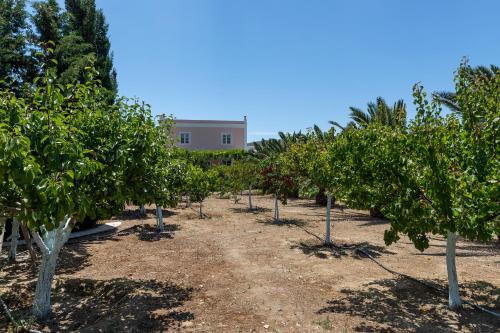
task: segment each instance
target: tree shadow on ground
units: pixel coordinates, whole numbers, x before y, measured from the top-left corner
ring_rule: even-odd
[[[455,246],[458,251],[462,250],[465,251],[470,251],[485,252],[493,254],[491,255],[496,255],[500,254],[500,245],[496,241],[484,242],[461,241]],[[434,239],[432,240],[442,242],[440,244],[429,243],[429,247],[443,248],[444,250],[446,247],[446,239]],[[398,241],[402,244],[413,245],[413,243],[406,241]]]
[[[358,225],[362,227],[368,226],[381,225],[389,225],[390,223],[389,221],[384,219],[378,218],[371,218],[367,219],[361,219],[357,221],[366,221],[365,223]]]
[[[374,221],[380,221],[380,219],[378,218],[373,218],[371,217],[367,214],[349,211],[350,212],[333,212],[332,215],[332,219],[335,221],[359,221],[363,222],[370,223]]]
[[[244,208],[230,208],[231,212],[236,213],[250,213],[255,214],[271,212],[272,210],[273,209],[262,207],[258,207],[256,206],[252,208],[254,209]]]
[[[494,256],[498,255],[498,253],[478,252],[477,251],[473,252],[465,252],[457,251],[456,256],[457,257],[481,257]],[[447,256],[445,252],[439,253],[419,252],[414,255],[420,256],[441,257]]]
[[[17,284],[28,283],[36,279],[40,266],[41,254],[36,246],[34,246],[35,250],[37,253],[37,260],[33,263],[25,252],[20,247],[19,252],[23,255],[18,255],[17,261],[12,263],[7,262],[7,260],[3,260],[0,264],[2,272],[6,273],[5,278],[0,280],[0,287],[12,284]],[[69,242],[62,248],[58,258],[56,269],[56,274],[73,274],[83,269],[89,265],[89,254],[87,249],[87,245],[92,243],[101,242],[104,240],[95,240],[90,239],[82,240],[78,239],[78,241],[72,240]]]
[[[99,280],[75,278],[77,279],[58,279],[53,290],[53,316],[47,321],[36,325],[38,329],[54,331],[95,332],[160,332],[170,328],[179,328],[184,321],[194,320],[194,314],[190,312],[181,312],[178,308],[191,298],[194,289],[182,287],[172,283],[160,282],[151,280],[145,281],[125,279],[116,279],[103,281]],[[34,284],[25,290],[26,294],[20,294],[31,302]],[[15,300],[11,294],[7,300],[11,307],[13,302],[24,300]],[[28,314],[29,308],[25,308],[21,310]]]
[[[115,220],[120,220],[124,221],[131,220],[137,220],[154,217],[156,216],[156,208],[145,208],[145,214],[140,213],[138,208],[136,209],[131,208],[127,208],[112,218]],[[174,211],[162,209],[163,217],[166,218],[177,215],[178,213]]]
[[[174,237],[175,232],[181,229],[180,225],[176,224],[164,224],[164,231],[160,232],[157,227],[147,224],[143,224],[141,225],[136,225],[130,228],[118,232],[117,236],[127,236],[133,234],[137,236],[139,240],[146,241],[158,241],[162,239],[170,239]]]
[[[301,219],[293,218],[295,219],[285,218],[280,219],[277,223],[273,218],[266,218],[262,219],[259,219],[255,222],[269,225],[281,227],[282,226],[286,226],[290,227],[291,226],[295,226],[302,227],[307,225],[307,221]]]
[[[500,324],[500,319],[468,306],[458,312],[450,311],[447,307],[447,296],[440,293],[428,287],[404,278],[378,280],[367,284],[360,290],[350,289],[341,290],[342,297],[327,302],[325,307],[317,311],[318,314],[338,313],[362,318],[363,322],[353,329],[358,332],[455,332],[467,330],[475,332],[495,332]],[[474,301],[479,302],[486,307],[500,309],[499,298],[500,290],[492,284],[480,281],[472,283],[463,284],[461,287],[467,291],[462,294],[470,299],[469,295],[475,295]],[[426,281],[433,284],[440,284],[440,281]]]
[[[373,245],[367,242],[357,243],[351,243],[335,242],[328,245],[318,239],[312,239],[295,243],[290,246],[291,249],[300,249],[305,255],[312,256],[322,259],[326,259],[330,257],[340,258],[342,256],[350,255],[356,258],[360,257],[355,253],[355,249],[360,248],[370,253],[374,257],[379,257],[383,254],[395,254],[394,252],[388,251],[386,247],[382,246]]]

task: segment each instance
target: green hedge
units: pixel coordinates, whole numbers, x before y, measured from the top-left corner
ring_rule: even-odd
[[[248,152],[242,149],[215,150],[208,150],[192,151],[182,148],[176,148],[175,153],[178,158],[185,160],[204,169],[207,169],[211,167],[213,161],[236,160],[240,160],[247,156],[248,156]]]

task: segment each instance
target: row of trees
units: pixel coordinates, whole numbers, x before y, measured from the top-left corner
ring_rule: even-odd
[[[162,207],[176,206],[184,192],[194,200],[200,202],[213,190],[207,177],[215,171],[205,171],[178,158],[170,133],[173,121],[169,118],[158,125],[152,116],[149,105],[125,98],[119,98],[113,103],[109,102],[109,91],[101,85],[96,69],[86,68],[87,76],[83,83],[63,85],[57,83],[57,65],[44,70],[45,76],[36,80],[22,96],[17,96],[15,89],[0,89],[0,178],[0,244],[3,239],[6,219],[13,219],[10,257],[14,260],[20,226],[28,245],[34,240],[41,252],[41,260],[32,311],[37,318],[45,318],[51,311],[51,286],[60,250],[67,241],[74,226],[87,219],[105,219],[121,211],[126,203],[156,205],[160,231],[163,231]]]
[[[265,187],[277,196],[275,218],[279,219],[277,205],[278,199],[285,203],[296,183],[305,178],[327,193],[326,243],[330,243],[330,207],[334,198],[340,199],[350,207],[380,211],[390,222],[390,228],[383,234],[386,244],[397,242],[402,234],[408,236],[418,250],[422,251],[429,247],[429,235],[438,234],[447,238],[446,260],[449,286],[449,305],[453,310],[461,306],[455,260],[456,241],[459,236],[472,241],[488,241],[500,233],[500,160],[498,150],[500,146],[500,71],[496,66],[471,68],[465,61],[456,72],[454,93],[438,93],[429,98],[421,85],[415,85],[413,93],[417,113],[414,119],[407,120],[405,104],[400,100],[391,107],[380,97],[376,103],[369,103],[367,113],[357,108],[351,108],[352,122],[345,127],[335,126],[325,133],[317,127],[305,134],[282,134],[280,139],[264,141],[255,147]],[[441,102],[447,105],[452,102],[452,113],[442,113]]]

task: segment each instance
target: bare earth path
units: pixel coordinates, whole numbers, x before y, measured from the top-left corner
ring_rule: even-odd
[[[168,232],[159,237],[149,226],[155,224],[151,209],[148,219],[137,219],[130,213],[118,218],[123,221],[120,233],[72,243],[65,248],[54,288],[55,319],[39,327],[47,331],[117,332],[122,331],[257,332],[497,332],[500,327],[499,320],[468,307],[457,313],[446,310],[447,298],[428,288],[386,272],[367,259],[359,257],[349,249],[336,256],[310,234],[323,235],[324,208],[316,206],[309,200],[294,200],[280,210],[284,223],[275,226],[271,221],[273,201],[269,197],[259,196],[253,200],[261,209],[253,213],[246,211],[246,197],[237,205],[226,199],[210,198],[204,205],[208,218],[201,220],[197,218],[197,206],[165,212]],[[389,248],[383,244],[383,232],[388,226],[385,221],[371,218],[364,212],[334,207],[333,239],[337,244],[364,246],[383,263],[395,270],[434,283],[445,284],[446,272],[443,239],[435,236],[427,252],[419,253],[406,238]],[[457,263],[463,296],[500,312],[500,249],[497,245],[459,242]],[[25,310],[32,292],[34,275],[24,261],[16,265],[5,265],[1,274],[0,291],[11,307],[21,313]]]

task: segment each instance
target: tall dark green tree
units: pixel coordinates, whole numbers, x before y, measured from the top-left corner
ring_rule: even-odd
[[[44,1],[36,2],[33,4],[34,14],[32,17],[32,21],[38,33],[36,37],[36,42],[44,43],[51,41],[58,45],[62,36],[62,31],[64,23],[64,16],[58,3],[57,0],[48,0]]]
[[[11,88],[18,90],[25,80],[31,73],[31,63],[28,55],[28,45],[27,40],[28,30],[26,4],[26,0],[0,0],[0,80],[8,80]]]
[[[54,49],[54,57],[45,57],[49,59],[55,58],[57,62],[57,73],[60,80],[64,83],[70,83],[84,80],[85,68],[91,64],[95,67],[98,72],[97,79],[101,81],[103,87],[107,89],[112,97],[116,96],[117,89],[116,72],[113,67],[113,62],[110,50],[111,46],[108,36],[108,25],[102,10],[96,9],[95,0],[65,0],[66,11],[62,11],[58,4],[57,0],[47,0],[37,2],[33,5],[34,13],[32,20],[37,33],[36,42],[44,48],[50,47]],[[54,41],[54,45],[48,43]]]
[[[99,73],[98,79],[101,80],[103,87],[111,91],[116,91],[116,73],[113,67],[113,62],[110,50],[111,46],[108,36],[108,31],[109,27],[106,22],[104,14],[102,10],[96,8],[95,0],[66,0],[65,2],[68,18],[68,29],[82,38],[84,43],[92,45],[95,59],[95,66]]]

